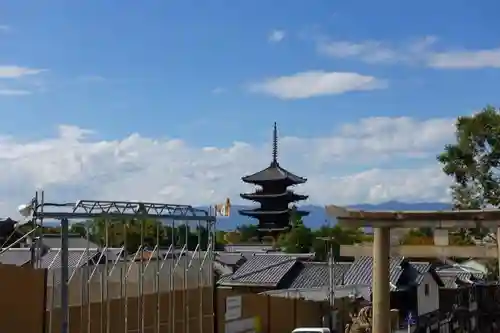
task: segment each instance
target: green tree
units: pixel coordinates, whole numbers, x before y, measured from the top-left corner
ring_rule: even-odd
[[[333,254],[335,258],[340,258],[340,245],[350,245],[363,242],[367,240],[367,237],[361,229],[357,229],[343,228],[338,225],[330,226],[326,223],[313,233],[313,249],[316,255],[316,260],[327,260],[328,251],[330,245],[333,247]],[[325,239],[329,239],[330,244]]]
[[[300,219],[294,221],[290,230],[286,233],[281,234],[278,239],[277,243],[281,250],[288,253],[307,253],[311,251],[314,237],[310,229],[306,227]]]
[[[226,232],[222,230],[217,230],[215,233],[215,237],[217,242],[220,244],[225,244],[227,243],[226,238]]]
[[[289,253],[307,253],[311,251],[314,238],[313,234],[310,229],[305,226],[300,215],[297,212],[297,207],[293,206],[290,211],[290,219],[291,229],[287,232],[280,235],[277,241],[277,245],[281,248],[282,251]]]
[[[490,259],[485,262],[485,265],[488,271],[487,275],[487,279],[491,281],[498,281],[499,271],[498,259]]]
[[[70,229],[71,233],[74,233],[79,235],[84,238],[86,237],[86,231],[85,222],[80,222],[72,224]]]
[[[153,249],[158,239],[160,247],[165,248],[173,244],[177,247],[181,247],[186,244],[188,250],[194,250],[199,242],[201,250],[207,250],[209,241],[209,233],[207,229],[201,226],[197,226],[191,227],[183,225],[179,225],[174,228],[170,225],[166,226],[155,220],[143,220],[133,219],[129,220],[123,219],[114,219],[106,220],[100,217],[99,219],[91,220],[80,223],[71,224],[71,232],[80,235],[80,237],[87,237],[87,229],[89,234],[89,239],[100,246],[104,247],[106,243],[106,227],[107,225],[108,246],[117,248],[122,246],[126,243],[128,252],[132,253],[137,251],[141,244],[141,233],[143,237],[142,243],[147,248]],[[223,247],[224,240],[223,233],[219,233],[220,238],[216,238],[215,248],[219,250]],[[60,233],[60,227],[44,228],[43,233]]]
[[[434,243],[432,232],[430,235],[420,229],[411,229],[404,235],[400,241],[400,244],[405,245],[433,245]]]
[[[488,105],[482,111],[471,116],[459,117],[455,125],[455,129],[456,143],[446,145],[443,152],[438,156],[438,160],[443,166],[443,171],[454,178],[454,185],[452,186],[453,202],[457,209],[479,209],[491,205],[498,208],[500,201],[500,180],[499,176],[500,166],[500,110]]]
[[[446,145],[443,152],[437,158],[442,165],[444,173],[453,177],[454,183],[451,188],[453,202],[455,209],[480,209],[488,207],[500,207],[500,110],[492,106],[487,106],[475,115],[459,117],[455,124],[455,134],[456,142]],[[483,238],[490,230],[477,228],[475,229],[464,229],[456,230],[453,234],[454,241],[461,245],[472,244],[471,237]]]
[[[240,236],[240,241],[243,243],[258,240],[258,229],[257,225],[249,224],[244,224],[237,227],[237,231],[239,232]]]

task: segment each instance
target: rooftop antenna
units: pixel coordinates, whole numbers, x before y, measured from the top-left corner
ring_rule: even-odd
[[[277,124],[278,123],[274,122],[273,135],[273,139],[272,166],[277,166],[278,164],[277,160],[278,150],[278,139]]]

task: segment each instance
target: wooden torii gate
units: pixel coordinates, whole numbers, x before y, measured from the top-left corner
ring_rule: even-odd
[[[497,243],[500,238],[500,210],[473,210],[451,211],[369,211],[353,210],[329,204],[326,208],[327,214],[337,219],[340,226],[353,228],[366,227],[372,227],[374,231],[374,237],[373,246],[342,246],[340,255],[347,256],[372,255],[373,259],[373,277],[372,286],[373,320],[372,333],[386,333],[390,332],[390,306],[389,269],[389,259],[391,255],[401,255],[409,257],[427,257],[460,256],[484,258],[498,258],[500,251],[500,244],[484,246],[448,246],[448,229],[459,228],[472,228],[481,227],[497,230]],[[391,247],[390,228],[420,228],[427,227],[434,229],[435,241],[436,245],[422,246],[397,246]]]

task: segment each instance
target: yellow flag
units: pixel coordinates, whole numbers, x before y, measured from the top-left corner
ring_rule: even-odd
[[[227,198],[225,202],[225,203],[215,205],[215,211],[217,216],[222,216],[226,217],[230,216],[231,203],[229,198]]]

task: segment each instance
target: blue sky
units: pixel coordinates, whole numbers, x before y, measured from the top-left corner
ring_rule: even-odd
[[[410,115],[418,117],[454,116],[497,101],[495,82],[499,76],[497,69],[457,70],[439,70],[404,64],[366,64],[354,59],[334,59],[317,54],[314,41],[321,37],[353,41],[378,40],[394,44],[407,43],[426,36],[438,36],[440,49],[485,49],[497,47],[496,18],[500,5],[497,1],[482,1],[480,5],[465,1],[422,1],[401,5],[401,1],[220,1],[119,1],[74,1],[4,1],[2,23],[11,27],[11,31],[1,37],[1,63],[37,68],[49,69],[42,79],[47,91],[28,98],[3,98],[0,102],[4,110],[12,115],[0,128],[3,132],[49,133],[57,123],[70,123],[95,129],[111,138],[137,131],[156,136],[184,137],[186,132],[196,130],[197,134],[186,138],[196,144],[227,144],[236,139],[249,141],[265,139],[272,121],[276,120],[288,134],[308,136],[331,133],[339,123],[373,115]],[[322,97],[290,102],[249,94],[243,87],[251,82],[313,69],[331,71],[352,71],[389,80],[389,89]],[[268,43],[268,35],[274,30],[284,30],[287,36],[279,43]],[[212,133],[209,125],[215,120],[224,123],[225,130]],[[214,96],[212,90],[219,88],[227,89],[226,93]],[[86,80],[80,78],[100,76],[106,81]]]
[[[152,140],[178,139],[192,149],[213,146],[230,150],[234,141],[243,141],[254,147],[267,143],[274,120],[278,122],[283,135],[311,140],[340,137],[343,127],[373,117],[385,117],[389,121],[405,116],[416,126],[406,128],[420,132],[425,121],[451,119],[461,114],[468,114],[488,104],[499,105],[497,89],[500,70],[500,39],[496,32],[500,2],[485,0],[477,2],[457,0],[406,2],[391,0],[382,1],[272,0],[141,1],[123,0],[118,1],[5,0],[0,7],[0,106],[4,114],[0,127],[0,134],[14,138],[18,144],[41,144],[49,137],[57,136],[57,126],[68,125],[93,130],[90,140],[93,145],[124,140],[134,133]],[[348,155],[331,155],[314,168],[291,161],[309,157],[288,157],[292,166],[306,172],[322,172],[328,177],[392,166],[407,168],[410,164],[422,168],[433,163],[440,146],[452,137],[449,126],[446,135],[424,145],[426,156],[415,161],[413,149],[419,133],[400,133],[416,136],[404,155],[392,155],[394,150],[381,161],[364,161],[346,166]],[[325,171],[325,163],[331,167],[335,161],[337,172]],[[322,141],[323,146],[314,151],[323,157],[326,143]],[[218,195],[234,195],[231,189]],[[374,186],[384,186],[384,182],[376,181]],[[77,149],[71,153],[80,156]]]

